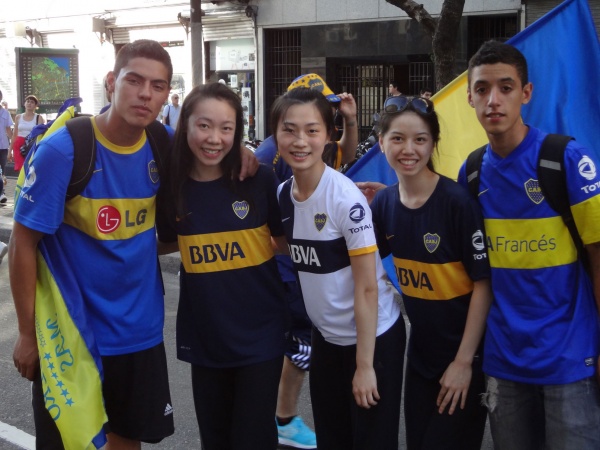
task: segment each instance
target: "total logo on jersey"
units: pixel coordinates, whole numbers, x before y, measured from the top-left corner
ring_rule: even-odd
[[[99,231],[104,234],[108,234],[113,232],[118,229],[122,222],[122,216],[120,211],[112,205],[107,205],[100,207],[97,214],[96,225]],[[143,225],[146,221],[147,211],[146,209],[142,209],[133,215],[130,210],[125,210],[125,220],[124,222],[126,227],[131,227]]]
[[[587,156],[583,156],[578,164],[579,174],[585,179],[590,181],[595,179],[597,174],[595,165],[593,161]],[[580,188],[587,194],[600,190],[600,180],[594,183]]]
[[[24,199],[32,203],[35,203],[31,195],[23,192],[24,187],[25,188],[31,187],[35,182],[36,180],[36,174],[34,166],[30,166],[26,177],[23,184],[24,184],[23,189],[21,189],[19,193],[19,198]]]
[[[593,180],[596,176],[596,170],[594,162],[587,156],[583,156],[581,160],[579,161],[578,166],[579,172],[581,176],[587,180]]]
[[[477,230],[472,236],[472,244],[476,252],[482,252],[485,248],[485,242],[483,233],[481,230]],[[478,260],[487,258],[487,253],[475,253],[473,256],[475,260]]]
[[[366,214],[364,207],[359,203],[355,203],[350,209],[349,214],[349,218],[355,223],[359,223],[365,218]]]
[[[424,236],[424,240],[425,248],[431,253],[433,253],[438,247],[441,241],[441,237],[437,234],[427,233]]]

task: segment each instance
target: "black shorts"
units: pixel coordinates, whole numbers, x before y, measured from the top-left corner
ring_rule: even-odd
[[[285,294],[289,309],[291,318],[291,328],[286,345],[285,356],[291,360],[294,365],[303,370],[309,370],[311,349],[311,337],[312,323],[307,315],[301,291],[298,282],[284,282]]]
[[[104,374],[103,393],[108,420],[104,430],[129,439],[150,443],[156,443],[174,433],[173,412],[168,380],[167,363],[164,342],[149,349],[129,354],[113,356],[102,356]],[[36,449],[63,449],[59,431],[44,404],[41,378],[37,377],[32,386],[32,401],[36,434]]]

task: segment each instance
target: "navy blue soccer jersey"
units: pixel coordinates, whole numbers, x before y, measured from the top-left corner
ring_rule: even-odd
[[[224,178],[207,182],[200,182],[188,179],[184,185],[185,215],[176,219],[175,229],[169,228],[164,217],[157,219],[159,239],[164,242],[178,240],[182,262],[180,299],[177,317],[177,354],[179,359],[204,367],[238,367],[266,361],[283,355],[286,329],[286,307],[281,279],[278,272],[270,236],[282,236],[283,232],[276,196],[277,183],[271,169],[261,165],[255,177],[236,183],[238,194],[229,189]]]
[[[463,335],[474,282],[491,276],[486,252],[482,218],[477,204],[465,189],[446,177],[440,176],[439,182],[429,199],[420,208],[410,209],[401,203],[397,184],[387,188],[377,194],[371,205],[378,241],[383,255],[392,254],[408,317],[411,323],[411,332],[408,350],[408,362],[425,377],[439,377],[456,356]]]

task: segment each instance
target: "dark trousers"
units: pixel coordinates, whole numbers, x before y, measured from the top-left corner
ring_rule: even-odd
[[[481,396],[486,390],[485,378],[481,366],[480,359],[473,361],[471,382],[464,411],[458,404],[452,416],[448,414],[448,406],[443,414],[439,414],[436,402],[441,387],[439,381],[441,376],[430,379],[423,377],[407,363],[405,375],[404,410],[406,428],[407,444],[407,450],[481,450],[487,414],[487,410],[481,403]]]
[[[192,365],[192,385],[196,415],[200,431],[203,450],[245,450],[249,449],[272,450],[276,449],[278,441],[275,417],[279,382],[283,361],[283,356],[272,360],[248,366],[232,368],[208,368]]]
[[[0,149],[0,168],[2,172],[3,175],[6,176],[6,166],[8,154],[8,149]],[[4,193],[5,191],[3,182],[0,179],[0,194]]]
[[[376,339],[374,359],[374,366],[380,398],[377,405],[367,409],[357,406],[352,391],[352,381],[356,368],[356,345],[342,346],[326,342],[318,330],[313,329],[312,340],[311,368],[309,373],[311,398],[312,402],[318,450],[392,450],[398,448],[398,440],[406,333],[404,319],[400,316],[396,323],[388,330]]]

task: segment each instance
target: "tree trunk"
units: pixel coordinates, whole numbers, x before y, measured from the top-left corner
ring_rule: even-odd
[[[422,4],[419,4],[411,0],[385,0],[389,3],[403,10],[412,18],[418,21],[429,35],[433,37],[436,31],[437,26],[436,21],[425,9]]]
[[[419,4],[411,0],[387,0],[385,1],[401,9],[407,13],[409,17],[418,21],[432,38],[432,48],[436,82],[436,91],[438,91],[455,78],[454,67],[456,48],[456,41],[464,6],[465,0],[444,0],[438,21],[435,20],[425,9],[422,4]]]
[[[436,80],[436,90],[439,90],[452,81],[455,77],[454,65],[456,54],[456,43],[462,15],[464,7],[465,0],[445,0],[443,4],[436,31],[433,36],[433,40],[432,45],[433,49]]]

